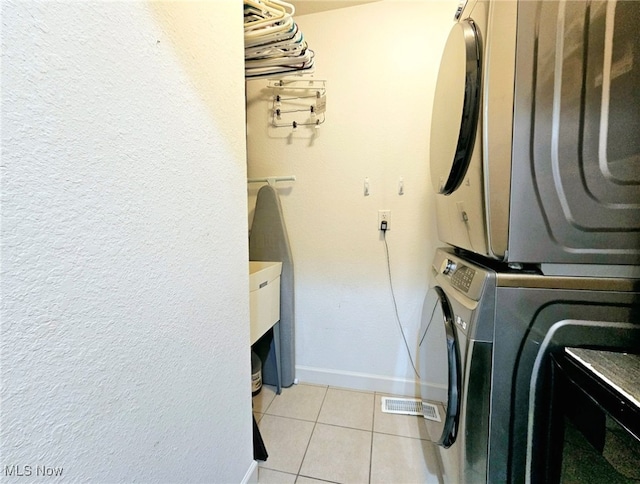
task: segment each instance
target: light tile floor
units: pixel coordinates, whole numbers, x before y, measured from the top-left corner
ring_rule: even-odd
[[[254,398],[254,413],[269,456],[265,462],[259,462],[258,482],[262,484],[285,484],[289,483],[308,484],[323,482],[354,484],[364,483],[387,484],[439,483],[440,468],[433,445],[426,438],[422,417],[382,413],[381,398],[384,394],[305,384],[299,384],[285,389],[277,396],[273,387],[263,386],[261,393]]]

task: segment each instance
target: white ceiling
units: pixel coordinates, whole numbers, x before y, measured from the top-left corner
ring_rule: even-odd
[[[295,7],[295,15],[297,16],[321,12],[324,11],[342,8],[369,3],[381,0],[292,0],[290,1]]]

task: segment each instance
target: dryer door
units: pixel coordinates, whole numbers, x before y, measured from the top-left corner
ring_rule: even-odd
[[[419,356],[421,398],[427,431],[431,441],[446,448],[452,445],[456,440],[460,405],[461,374],[460,355],[451,308],[446,295],[440,287],[436,287],[428,292],[423,306]]]
[[[454,24],[446,42],[439,70],[433,106],[430,142],[430,165],[432,185],[436,193],[448,195],[454,192],[461,184],[467,171],[473,150],[480,108],[481,60],[481,48],[478,30],[472,20],[468,19]]]

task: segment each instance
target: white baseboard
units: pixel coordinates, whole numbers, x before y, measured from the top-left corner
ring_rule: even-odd
[[[329,369],[300,366],[296,366],[296,378],[302,383],[307,383],[334,386],[359,390],[385,393],[402,396],[413,397],[419,397],[419,382],[415,380],[410,380],[372,374],[333,370]]]
[[[247,471],[241,483],[244,484],[258,484],[258,462],[254,460]]]

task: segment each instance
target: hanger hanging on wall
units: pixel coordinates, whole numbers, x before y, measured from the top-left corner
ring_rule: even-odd
[[[271,186],[275,186],[275,182],[288,181],[296,181],[296,175],[292,175],[290,176],[264,177],[265,178],[250,178],[246,181],[249,183],[267,183]]]

